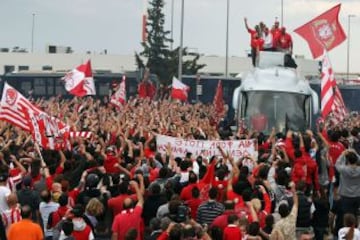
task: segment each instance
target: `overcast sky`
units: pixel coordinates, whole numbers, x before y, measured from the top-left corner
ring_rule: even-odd
[[[78,53],[83,53],[87,50],[99,52],[106,48],[109,54],[132,54],[136,51],[141,50],[140,42],[141,38],[141,16],[145,0],[6,0],[0,0],[0,28],[2,32],[0,39],[0,47],[9,47],[18,46],[31,49],[32,14],[35,14],[35,40],[34,48],[36,52],[44,52],[47,44],[70,46]],[[226,0],[185,0],[184,46],[192,48],[202,54],[211,55],[225,56],[226,6]],[[350,72],[360,72],[360,0],[345,0],[341,1],[325,0],[283,0],[284,12],[284,24],[290,32],[325,11],[341,2],[340,21],[347,34],[348,28],[348,14],[355,14],[356,18],[351,18],[351,37]],[[264,21],[269,27],[273,24],[275,17],[281,17],[281,0],[230,0],[229,51],[230,56],[245,56],[245,52],[249,49],[249,35],[246,31],[242,19],[247,16],[250,26],[254,25],[260,21]],[[346,65],[347,41],[329,52],[335,71],[346,71]],[[294,53],[311,59],[311,54],[306,42],[296,34],[292,33],[294,44]],[[179,45],[180,27],[180,14],[181,0],[174,0],[174,46]],[[171,30],[171,0],[165,0],[166,29]]]

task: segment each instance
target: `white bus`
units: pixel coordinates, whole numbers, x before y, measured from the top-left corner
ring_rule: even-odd
[[[311,126],[312,118],[319,110],[319,99],[317,94],[310,86],[309,82],[303,78],[299,77],[295,68],[284,67],[284,53],[278,52],[260,52],[258,66],[241,76],[242,80],[240,86],[235,89],[233,99],[233,107],[236,113],[237,119],[245,123],[247,127],[267,133],[271,131],[272,127],[275,127],[277,131],[282,131],[287,128],[296,131],[301,131]]]

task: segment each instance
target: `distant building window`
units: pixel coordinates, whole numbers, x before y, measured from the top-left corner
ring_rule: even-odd
[[[46,65],[42,67],[42,70],[45,71],[52,71],[53,67],[52,69],[52,66],[48,65]]]
[[[46,79],[44,78],[35,78],[34,81],[34,94],[37,95],[44,96],[46,93]]]
[[[55,79],[55,94],[57,95],[62,94],[60,95],[66,94],[64,86],[65,85],[61,82],[63,81],[56,81]]]
[[[47,89],[47,93],[45,94],[50,95],[54,95],[55,87],[55,78],[47,78],[47,85],[46,83]]]
[[[25,81],[21,81],[21,87],[22,91],[26,94],[32,89],[32,86],[31,81],[29,81],[23,80]]]
[[[21,65],[19,66],[18,67],[18,71],[28,71],[29,70],[29,66]]]
[[[99,83],[98,86],[99,87],[98,90],[98,94],[103,96],[104,95],[108,95],[110,87],[109,89],[109,83]]]
[[[14,71],[15,71],[15,66],[13,65],[5,65],[4,68],[4,73],[7,74],[5,73],[10,73]]]
[[[57,51],[56,52],[57,48],[57,47],[52,45],[50,46],[48,46],[48,53],[56,53]]]

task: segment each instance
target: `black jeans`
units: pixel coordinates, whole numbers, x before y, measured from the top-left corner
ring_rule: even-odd
[[[359,213],[358,212],[360,205],[360,197],[347,197],[341,196],[341,203],[343,210],[343,212],[344,214],[349,213],[354,214],[356,217]]]
[[[327,232],[327,229],[324,227],[314,227],[315,240],[323,240],[326,232]]]
[[[251,50],[252,63],[255,68],[256,65],[257,51],[256,52],[257,49],[252,47]]]

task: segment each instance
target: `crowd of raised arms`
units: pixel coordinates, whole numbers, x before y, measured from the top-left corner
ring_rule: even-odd
[[[1,239],[13,240],[18,239],[90,239],[158,239],[162,240],[203,239],[321,239],[330,235],[344,239],[360,239],[357,220],[360,198],[360,160],[357,154],[360,150],[359,132],[360,128],[360,116],[351,113],[342,123],[335,124],[331,118],[319,123],[316,131],[279,133],[274,128],[269,136],[251,130],[251,125],[234,133],[229,129],[230,122],[218,117],[212,105],[178,103],[165,100],[130,99],[123,109],[118,110],[103,101],[87,98],[67,100],[55,98],[48,100],[39,100],[35,103],[46,112],[63,120],[75,131],[89,131],[93,133],[91,138],[73,138],[70,149],[56,151],[52,150],[41,150],[41,157],[31,135],[5,122],[0,122],[0,208],[1,218],[0,229]],[[220,148],[221,155],[208,158],[189,154],[182,158],[174,156],[170,144],[166,149],[166,154],[158,153],[156,147],[156,134],[188,139],[207,140],[257,139],[258,157],[246,156],[236,159]]]

